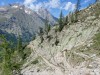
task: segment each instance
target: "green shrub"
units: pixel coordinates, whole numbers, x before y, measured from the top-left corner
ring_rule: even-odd
[[[37,64],[39,61],[37,59],[33,61],[32,64]]]
[[[55,43],[56,47],[58,45],[59,41],[60,40],[56,40]]]
[[[97,49],[95,50],[100,50],[100,32],[96,34],[93,40],[94,44],[93,43],[93,48]]]

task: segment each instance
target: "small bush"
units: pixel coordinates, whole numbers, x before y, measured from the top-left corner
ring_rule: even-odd
[[[33,61],[32,64],[37,64],[39,61],[37,59]]]
[[[56,40],[55,43],[56,47],[58,45],[59,41],[60,40]]]
[[[93,40],[93,44],[94,42],[93,47],[93,48],[97,50],[100,50],[100,32],[96,34]]]
[[[48,35],[47,37],[49,42],[52,38],[51,35]]]

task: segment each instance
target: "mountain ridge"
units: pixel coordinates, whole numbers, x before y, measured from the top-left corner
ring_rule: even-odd
[[[30,41],[36,34],[38,32],[39,28],[40,27],[44,28],[45,26],[45,19],[40,16],[34,11],[28,8],[23,5],[17,4],[11,4],[7,6],[4,6],[0,7],[0,29],[5,32],[6,30],[6,32],[15,34],[15,35],[17,38],[20,34],[24,42]],[[55,22],[52,22],[52,26],[56,21],[55,17],[54,20],[52,15],[51,17],[54,21]]]

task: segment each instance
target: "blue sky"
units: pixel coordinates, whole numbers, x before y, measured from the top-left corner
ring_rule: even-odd
[[[3,6],[1,5],[6,5],[16,3],[24,4],[25,6],[33,10],[34,11],[38,11],[39,8],[42,7],[46,8],[49,12],[50,10],[50,13],[56,17],[59,17],[60,12],[62,9],[63,13],[64,16],[68,14],[69,12],[74,10],[75,9],[75,5],[77,0],[0,0],[0,5]],[[95,2],[95,0],[81,0],[81,9],[85,8],[86,7],[90,4]]]

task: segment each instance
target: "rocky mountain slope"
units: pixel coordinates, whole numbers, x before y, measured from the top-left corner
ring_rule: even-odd
[[[75,23],[71,23],[65,26],[61,32],[55,32],[56,27],[53,27],[49,33],[49,35],[48,39],[46,35],[43,35],[44,40],[43,43],[40,43],[41,40],[39,36],[33,41],[31,42],[30,43],[27,47],[31,49],[32,51],[31,55],[27,58],[27,60],[21,69],[22,69],[21,72],[23,75],[100,75],[100,41],[99,43],[100,39],[100,13],[97,12],[100,12],[99,7],[100,7],[100,3],[97,3],[79,12],[79,17],[77,18],[81,19],[79,21]],[[58,45],[55,45],[56,39],[56,37],[59,42],[58,41]],[[95,10],[95,12],[93,11],[91,10]],[[92,13],[94,14],[89,14]],[[90,15],[87,15],[88,14]],[[80,17],[81,16],[83,17]],[[84,17],[85,16],[87,17]]]
[[[45,23],[45,19],[40,16],[34,11],[33,11],[28,8],[27,8],[23,5],[15,4],[10,5],[1,7],[0,8],[0,30],[3,30],[1,31],[6,32],[10,34],[14,34],[17,38],[20,34],[24,42],[30,41],[35,35],[36,31],[37,32],[39,28],[40,27],[44,28]],[[51,16],[52,20],[53,20],[55,21],[51,23],[54,24],[54,22],[57,20],[53,19],[53,15],[52,18]]]

